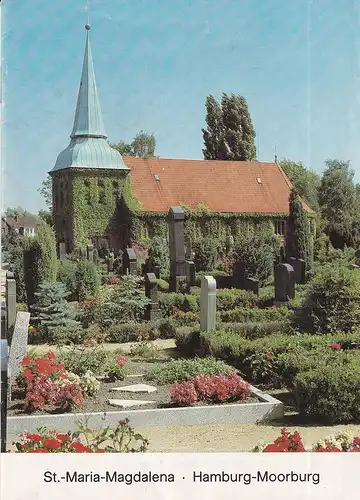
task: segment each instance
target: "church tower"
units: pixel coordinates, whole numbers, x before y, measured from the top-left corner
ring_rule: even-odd
[[[58,156],[54,167],[50,174],[52,178],[53,218],[58,243],[64,242],[68,253],[81,248],[91,242],[99,247],[107,245],[116,249],[126,244],[126,232],[119,219],[118,207],[120,198],[130,191],[129,169],[125,164],[120,154],[108,144],[103,122],[96,83],[89,36],[90,26],[87,23],[85,52],[74,122],[69,145]]]

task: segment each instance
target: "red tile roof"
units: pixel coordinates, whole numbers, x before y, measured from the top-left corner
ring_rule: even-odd
[[[226,161],[192,160],[153,158],[124,157],[125,164],[131,169],[130,173],[133,193],[142,205],[143,211],[160,212],[167,212],[171,206],[183,204],[195,209],[199,204],[205,204],[212,212],[273,213],[288,213],[291,183],[277,163]],[[310,212],[309,208],[304,202],[304,208]]]

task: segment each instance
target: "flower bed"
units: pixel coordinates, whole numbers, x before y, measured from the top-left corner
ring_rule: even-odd
[[[324,439],[313,444],[312,449],[308,451],[319,452],[360,452],[360,437],[354,437],[342,432],[330,437]],[[260,445],[256,446],[253,450],[253,452],[306,452],[300,433],[296,431],[291,434],[285,427],[281,429],[281,435],[272,443],[264,446]]]

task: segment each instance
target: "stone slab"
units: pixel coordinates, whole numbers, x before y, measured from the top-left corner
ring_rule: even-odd
[[[142,377],[146,374],[140,373],[142,374],[133,374],[127,375],[126,379],[127,378],[135,378]]]
[[[30,318],[30,313],[28,312],[19,311],[16,316],[16,320],[13,334],[12,336],[9,354],[9,360],[8,367],[9,369],[10,383],[14,382],[16,377],[20,371],[20,363],[25,356],[26,356],[28,343],[28,330]]]
[[[155,401],[134,400],[126,400],[114,399],[110,399],[109,398],[108,403],[113,406],[118,406],[122,408],[136,407],[156,403]]]
[[[129,392],[134,393],[153,393],[157,391],[157,387],[151,386],[144,384],[135,384],[133,385],[114,388],[110,389],[113,391]]]

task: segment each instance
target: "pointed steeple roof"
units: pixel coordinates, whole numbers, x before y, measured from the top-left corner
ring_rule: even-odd
[[[68,168],[95,168],[128,170],[119,152],[109,146],[107,141],[107,137],[103,123],[100,104],[97,89],[93,62],[89,35],[90,25],[85,26],[87,32],[84,58],[73,128],[70,136],[71,140],[67,148],[60,153],[57,159],[55,166],[52,171],[62,170]]]
[[[75,115],[73,128],[71,138],[78,137],[100,137],[107,138],[103,123],[100,104],[97,89],[89,35],[90,25],[87,24],[85,28],[87,29],[85,52],[84,56],[82,72]]]

